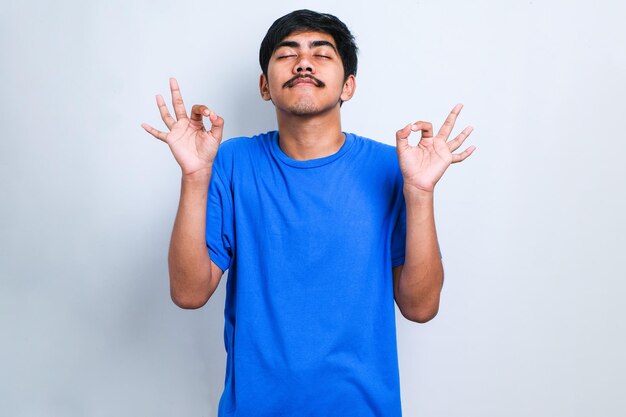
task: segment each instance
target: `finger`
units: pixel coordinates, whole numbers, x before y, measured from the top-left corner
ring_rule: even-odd
[[[141,126],[149,133],[156,138],[164,142],[166,142],[167,134],[156,129],[146,123],[142,123]]]
[[[169,129],[171,130],[176,121],[171,115],[168,110],[164,100],[162,96],[161,95],[157,95],[156,97],[157,103],[161,117],[164,122],[168,128]]]
[[[477,148],[474,146],[470,146],[470,147],[461,153],[459,154],[453,154],[452,157],[452,163],[456,163],[461,162],[471,155],[474,151]]]
[[[172,101],[177,121],[182,119],[187,118],[187,114],[182,97],[179,86],[175,78],[170,78],[170,86],[172,97]]]
[[[454,126],[457,117],[461,110],[463,106],[460,102],[453,108],[451,112],[446,119],[444,123],[438,133],[438,136],[442,136],[447,140]]]
[[[411,127],[411,130],[415,132],[420,131],[422,132],[421,137],[424,138],[431,138],[433,135],[433,128],[432,123],[428,122],[420,121],[416,121],[418,122],[413,123]]]
[[[412,124],[407,124],[404,128],[397,131],[396,134],[397,148],[402,149],[409,147],[408,138],[411,133],[411,128]]]
[[[473,130],[473,128],[469,126],[468,126],[458,135],[452,140],[447,143],[450,152],[454,152],[456,150],[462,145],[466,138],[470,135]]]
[[[224,119],[216,114],[215,112],[209,110],[209,119],[211,122],[211,128],[210,132],[213,137],[221,141],[222,137],[224,123]]]
[[[210,109],[205,105],[197,105],[197,104],[192,106],[192,108],[190,116],[191,121],[196,123],[192,123],[198,126],[198,122],[199,124],[203,124],[203,116],[205,117],[209,117],[210,111]]]

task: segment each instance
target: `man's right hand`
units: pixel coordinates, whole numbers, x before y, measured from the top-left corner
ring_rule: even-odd
[[[181,167],[183,176],[193,177],[209,173],[221,142],[224,120],[204,105],[193,105],[190,118],[188,118],[178,84],[175,78],[170,78],[170,86],[173,106],[176,118],[175,120],[169,112],[162,96],[157,94],[156,100],[162,119],[170,132],[162,132],[145,123],[141,125],[146,131],[156,138],[168,144],[176,160]],[[211,124],[211,129],[207,131],[203,123],[203,117],[208,117]]]

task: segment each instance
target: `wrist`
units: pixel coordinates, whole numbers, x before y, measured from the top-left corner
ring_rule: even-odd
[[[410,201],[418,203],[431,203],[434,199],[434,189],[429,191],[417,188],[417,187],[405,184],[403,187],[403,191],[405,199],[407,203]]]
[[[191,183],[195,184],[199,183],[202,184],[209,183],[211,178],[212,172],[212,165],[210,165],[205,168],[189,173],[184,173],[183,171],[182,178],[183,183]]]

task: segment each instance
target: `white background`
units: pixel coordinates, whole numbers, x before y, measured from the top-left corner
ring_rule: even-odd
[[[166,145],[143,132],[141,121],[162,128],[153,95],[163,93],[169,103],[168,76],[178,78],[186,104],[206,103],[226,119],[225,137],[248,135],[276,128],[273,107],[258,97],[258,46],[271,22],[291,10],[304,7],[335,14],[353,30],[360,48],[357,96],[343,107],[343,129],[393,144],[395,131],[411,121],[428,119],[438,126],[457,101],[465,104],[455,132],[470,124],[476,128],[467,143],[479,148],[465,163],[451,167],[438,186],[436,200],[437,223],[446,272],[440,314],[425,326],[409,322],[397,313],[403,408],[405,416],[605,416],[623,416],[626,408],[624,247],[625,175],[624,99],[626,91],[625,7],[621,1],[401,1],[382,3],[323,1],[282,2],[140,1],[3,1],[0,7],[0,70],[1,96],[0,183],[2,191],[0,225],[0,416],[215,416],[224,376],[223,311],[225,278],[206,307],[192,312],[178,309],[169,299],[166,253],[179,193],[180,172]]]

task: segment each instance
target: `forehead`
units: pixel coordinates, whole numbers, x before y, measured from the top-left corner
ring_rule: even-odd
[[[323,32],[305,31],[300,32],[294,32],[290,34],[280,41],[277,46],[279,47],[283,44],[287,42],[294,42],[300,45],[300,47],[306,47],[313,42],[318,41],[324,41],[328,42],[336,48],[335,39],[329,34]]]

